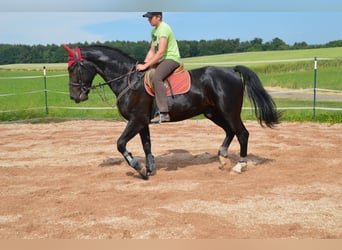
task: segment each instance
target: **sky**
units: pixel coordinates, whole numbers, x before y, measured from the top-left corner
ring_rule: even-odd
[[[171,1],[151,0],[147,1],[137,0],[54,0],[2,0],[0,12],[0,44],[18,44],[37,45],[56,44],[82,42],[102,42],[116,40],[135,41],[150,40],[150,32],[152,28],[147,19],[142,17],[146,10],[157,11],[163,11],[163,19],[172,27],[177,40],[187,40],[240,39],[240,41],[247,41],[260,37],[265,43],[277,37],[291,45],[296,42],[306,42],[310,44],[323,44],[335,40],[342,40],[342,0],[289,0],[285,1],[267,0],[175,0]]]

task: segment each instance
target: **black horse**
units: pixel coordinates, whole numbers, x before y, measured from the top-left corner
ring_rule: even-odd
[[[70,98],[77,103],[87,100],[90,90],[100,86],[108,85],[117,97],[117,107],[122,116],[128,120],[127,126],[117,141],[117,148],[129,165],[137,171],[143,179],[148,179],[148,175],[153,175],[156,170],[154,159],[151,150],[150,132],[149,128],[150,120],[156,110],[154,98],[145,91],[143,80],[144,72],[139,72],[134,69],[138,61],[117,49],[103,46],[89,46],[73,49],[63,45],[68,54],[69,87]],[[254,106],[256,116],[261,126],[265,125],[271,127],[279,123],[280,115],[276,109],[275,103],[263,87],[257,75],[251,70],[245,66],[225,67],[218,67],[208,66],[189,71],[191,79],[191,89],[186,93],[168,98],[171,122],[181,121],[202,114],[224,130],[226,135],[218,152],[222,166],[225,164],[224,160],[228,155],[228,148],[235,134],[240,144],[240,160],[232,170],[240,173],[247,167],[247,149],[249,134],[240,117],[245,89],[247,94]],[[146,158],[146,167],[142,166],[138,161],[126,148],[127,143],[139,133],[144,151]],[[92,81],[97,73],[106,81],[96,86],[92,86]]]

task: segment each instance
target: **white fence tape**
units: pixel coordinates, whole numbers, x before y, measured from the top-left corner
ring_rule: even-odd
[[[50,108],[55,109],[59,109],[76,110],[108,110],[117,109],[117,107],[69,107],[53,106],[49,106],[49,110]]]
[[[270,91],[271,94],[285,94],[292,93],[307,92],[314,91],[314,88],[307,88],[303,89],[292,90],[276,91]],[[326,92],[341,93],[342,93],[342,91],[338,90],[326,89],[320,88],[316,88],[316,91]]]
[[[118,108],[114,106],[112,107],[72,107],[54,106],[49,106],[49,109],[57,109],[76,110],[111,110],[116,109]],[[36,107],[24,109],[16,110],[0,110],[0,113],[5,113],[16,112],[34,110],[42,110],[46,108],[42,106],[43,107]],[[278,110],[311,110],[314,108],[312,107],[277,107]],[[342,108],[336,108],[328,107],[330,108],[324,107],[316,107],[316,110],[335,111],[342,111]],[[250,107],[244,107],[241,109],[246,110],[254,110],[254,108]]]
[[[0,80],[10,80],[25,79],[29,79],[44,78],[44,76],[16,76],[12,77],[0,77]],[[59,75],[55,75],[45,76],[47,78],[64,77],[69,75],[67,74],[57,74]]]
[[[39,93],[43,93],[45,92],[58,94],[69,95],[69,93],[60,91],[48,90],[39,90],[27,92],[15,93],[0,93],[0,97],[3,97],[19,95],[27,95]],[[56,109],[79,110],[106,110],[117,109],[117,107],[82,107],[52,106],[48,106],[49,109]],[[270,95],[285,94],[289,94],[294,93],[314,91],[314,88],[305,88],[307,89],[276,91],[269,91]],[[0,77],[0,80],[6,80],[27,79],[44,78],[44,76],[21,76],[19,77]],[[30,108],[16,110],[0,110],[0,114],[1,113],[15,112],[33,110],[44,109],[47,107],[34,107]],[[283,110],[312,110],[314,107],[279,107],[276,109]],[[342,111],[342,108],[318,107],[316,105],[315,110],[338,111]],[[329,92],[338,93],[342,93],[342,91],[338,90],[324,89],[320,88],[316,88],[316,91]],[[69,75],[67,74],[60,74],[56,75],[45,76],[48,78],[59,77],[64,77]],[[249,110],[254,109],[251,107],[244,107],[243,110]]]
[[[44,107],[31,107],[33,108],[29,108],[17,110],[0,110],[0,113],[4,113],[17,112],[23,111],[36,110],[42,110],[46,108]]]
[[[14,93],[0,94],[0,97],[10,96],[21,95],[31,94],[40,93],[44,92],[44,90],[39,90],[35,91],[25,92],[18,93]]]
[[[306,106],[308,107],[277,107],[277,110],[313,110],[313,107],[312,107]],[[316,105],[315,109],[318,110],[336,111],[342,111],[342,108],[324,107],[317,107]],[[241,109],[246,110],[254,110],[254,108],[250,107],[244,107]]]

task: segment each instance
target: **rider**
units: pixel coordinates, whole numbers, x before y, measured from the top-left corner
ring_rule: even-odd
[[[156,67],[156,70],[152,79],[155,91],[157,105],[159,110],[159,114],[151,120],[151,123],[158,123],[170,121],[169,111],[165,86],[164,85],[163,80],[175,70],[180,64],[180,55],[177,42],[169,25],[162,20],[162,12],[147,12],[142,16],[148,18],[150,24],[154,27],[151,33],[152,39],[149,51],[148,51],[143,64],[139,64],[135,67],[139,72],[147,69],[150,67]]]

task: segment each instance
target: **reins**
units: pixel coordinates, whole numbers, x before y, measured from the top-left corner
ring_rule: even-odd
[[[136,67],[137,62],[132,68],[130,71],[122,75],[105,82],[99,83],[90,87],[86,86],[84,82],[81,79],[82,79],[82,75],[79,70],[80,78],[80,82],[79,83],[71,82],[68,84],[71,86],[80,87],[81,89],[81,91],[85,92],[89,90],[94,90],[98,88],[101,88],[107,85],[110,86],[110,83],[117,81],[126,77],[127,76],[129,76],[127,81],[128,85],[127,86],[117,97],[117,103],[121,97],[127,93],[130,89],[133,89],[133,85],[132,85],[130,77],[132,73],[137,72]],[[78,61],[79,66],[83,66],[86,70],[90,70],[83,64],[83,62]]]
[[[108,81],[107,82],[99,83],[98,84],[91,87],[90,89],[94,89],[101,88],[104,86],[108,85],[109,87],[110,83],[111,83],[121,79],[127,76],[128,76],[127,84],[128,84],[126,88],[124,88],[118,96],[116,101],[118,102],[121,97],[126,94],[129,90],[133,89],[133,86],[131,82],[131,77],[130,79],[131,74],[137,71],[136,68],[136,63],[128,73],[127,71],[127,73],[115,78]]]
[[[135,72],[136,72],[135,67],[134,65],[134,68],[133,68],[128,72],[118,77],[117,77],[105,82],[99,83],[96,85],[92,85],[94,86],[89,87],[89,91],[91,89],[95,89],[100,88],[107,85],[110,85],[110,83],[114,82],[123,78],[130,75]]]
[[[117,99],[117,103],[122,96],[126,94],[129,90],[133,90],[133,85],[131,82],[131,77],[130,77],[132,73],[137,72],[136,68],[137,62],[136,63],[129,72],[105,82],[99,83],[95,85],[89,87],[86,85],[91,85],[83,82],[82,79],[81,67],[83,67],[85,70],[90,71],[90,69],[83,63],[84,59],[81,54],[80,48],[77,48],[73,50],[68,47],[66,45],[62,46],[68,51],[69,55],[68,57],[69,61],[69,69],[73,64],[77,63],[78,67],[79,81],[77,82],[69,82],[69,86],[72,87],[78,87],[81,89],[81,93],[85,93],[89,91],[94,89],[101,88],[107,85],[110,86],[111,83],[122,79],[128,76],[127,84],[129,84],[118,94]],[[94,68],[97,68],[96,64]]]

